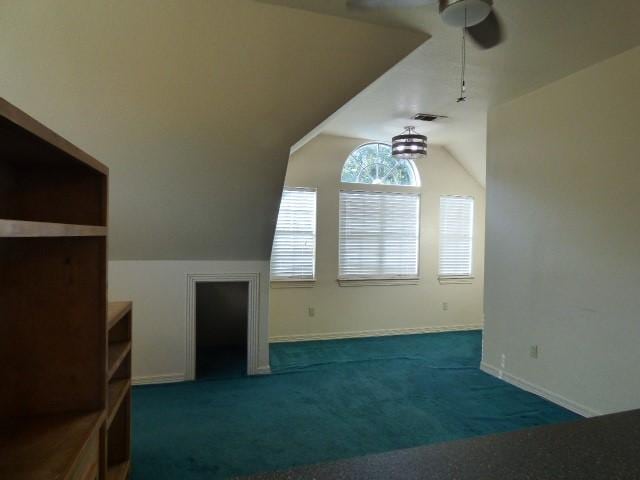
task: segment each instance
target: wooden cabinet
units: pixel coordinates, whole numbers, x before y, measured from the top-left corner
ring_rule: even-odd
[[[106,257],[108,168],[4,100],[0,98],[0,378],[4,379],[0,403],[0,479],[90,479],[106,477],[108,433],[120,416],[108,409],[130,397],[128,391],[130,368],[130,305],[128,346],[110,340],[107,330]],[[125,381],[126,393],[109,383],[109,378]],[[120,420],[119,429],[128,431],[129,415]]]

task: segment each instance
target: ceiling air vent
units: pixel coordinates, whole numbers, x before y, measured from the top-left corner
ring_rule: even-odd
[[[428,122],[432,122],[436,120],[437,119],[443,118],[447,118],[446,116],[440,115],[421,113],[419,113],[412,117],[414,120],[418,120]]]

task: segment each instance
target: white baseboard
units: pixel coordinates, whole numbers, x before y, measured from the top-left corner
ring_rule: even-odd
[[[255,372],[255,375],[266,375],[271,374],[271,369],[269,365],[265,365],[267,366],[258,366]]]
[[[133,385],[144,385],[155,384],[170,383],[181,382],[185,380],[184,374],[168,374],[164,375],[159,375],[145,376],[135,377],[131,380]]]
[[[303,341],[344,339],[401,335],[432,333],[479,330],[484,327],[480,324],[469,324],[467,325],[441,326],[434,326],[411,328],[388,329],[342,332],[321,333],[278,336],[273,336],[268,339],[270,343],[296,342]]]
[[[521,389],[537,395],[577,414],[587,418],[602,415],[602,413],[580,404],[532,383],[499,369],[484,362],[482,362],[480,367],[483,372],[498,378]]]

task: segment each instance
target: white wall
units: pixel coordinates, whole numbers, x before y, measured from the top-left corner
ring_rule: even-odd
[[[484,215],[484,189],[442,148],[430,146],[428,158],[417,161],[421,181],[420,279],[416,285],[342,287],[336,282],[338,271],[338,212],[341,169],[348,154],[367,140],[326,135],[320,135],[295,152],[290,159],[285,184],[292,187],[316,187],[318,191],[316,281],[312,288],[272,288],[270,304],[270,337],[277,341],[314,338],[334,338],[352,336],[439,330],[479,328],[482,322],[483,299]],[[476,198],[474,266],[475,279],[471,283],[441,285],[437,280],[439,196],[445,194],[470,195]],[[345,184],[344,188],[362,189],[367,187]],[[315,307],[315,316],[309,316],[308,307]],[[448,302],[448,311],[443,311],[442,302]],[[380,185],[373,190],[385,190]]]
[[[260,274],[259,307],[259,369],[266,372],[269,364],[268,333],[269,262],[263,261],[229,262],[225,261],[110,261],[109,266],[109,300],[133,300],[133,373],[134,381],[145,383],[164,381],[176,381],[184,379],[186,368],[186,328],[187,274],[238,273],[256,273]]]
[[[487,236],[484,361],[486,367],[528,387],[532,387],[586,414],[604,413],[640,407],[640,209],[640,95],[640,47],[631,50],[494,109],[489,115],[487,191]],[[538,344],[539,359],[529,358],[529,347]],[[502,354],[506,355],[505,368],[500,368]]]

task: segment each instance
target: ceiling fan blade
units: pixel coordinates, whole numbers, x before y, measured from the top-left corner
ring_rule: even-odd
[[[436,3],[437,0],[347,0],[346,5],[348,9],[359,10],[388,9],[394,8],[417,7]]]
[[[502,24],[493,8],[485,20],[475,25],[466,28],[469,35],[481,49],[488,49],[494,47],[499,44],[504,40],[504,34]]]

